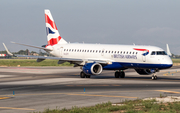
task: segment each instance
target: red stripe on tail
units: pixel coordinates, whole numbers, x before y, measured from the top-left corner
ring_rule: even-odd
[[[51,20],[48,15],[45,14],[45,19],[46,23],[49,23],[53,29],[57,30],[57,28],[54,21]]]
[[[61,36],[60,36],[56,38],[52,38],[48,41],[48,45],[53,45],[58,43],[61,38]]]

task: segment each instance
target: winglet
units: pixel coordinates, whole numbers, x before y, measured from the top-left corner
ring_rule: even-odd
[[[13,56],[13,54],[9,51],[4,43],[3,44],[3,45],[5,49],[6,50],[8,55]]]
[[[169,48],[168,44],[166,44],[167,49],[167,53],[169,56],[173,56],[172,55]]]

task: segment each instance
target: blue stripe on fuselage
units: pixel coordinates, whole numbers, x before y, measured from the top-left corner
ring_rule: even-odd
[[[146,68],[151,69],[156,69],[156,68],[160,69],[164,69],[172,67],[172,64],[152,64],[138,63],[131,63],[117,62],[112,62],[112,64],[107,65],[102,68],[105,70],[122,70],[128,68],[141,68],[141,69],[145,68],[148,69]]]

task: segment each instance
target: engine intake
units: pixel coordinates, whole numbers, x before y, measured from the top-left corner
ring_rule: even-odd
[[[101,64],[97,63],[86,63],[83,67],[82,69],[85,74],[90,75],[97,75],[101,74],[103,69]]]

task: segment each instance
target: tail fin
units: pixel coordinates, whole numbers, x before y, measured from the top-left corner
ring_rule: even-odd
[[[47,35],[48,45],[62,44],[66,44],[67,42],[62,38],[61,37],[58,31],[52,16],[50,10],[46,9],[45,11],[45,15],[46,29]]]

